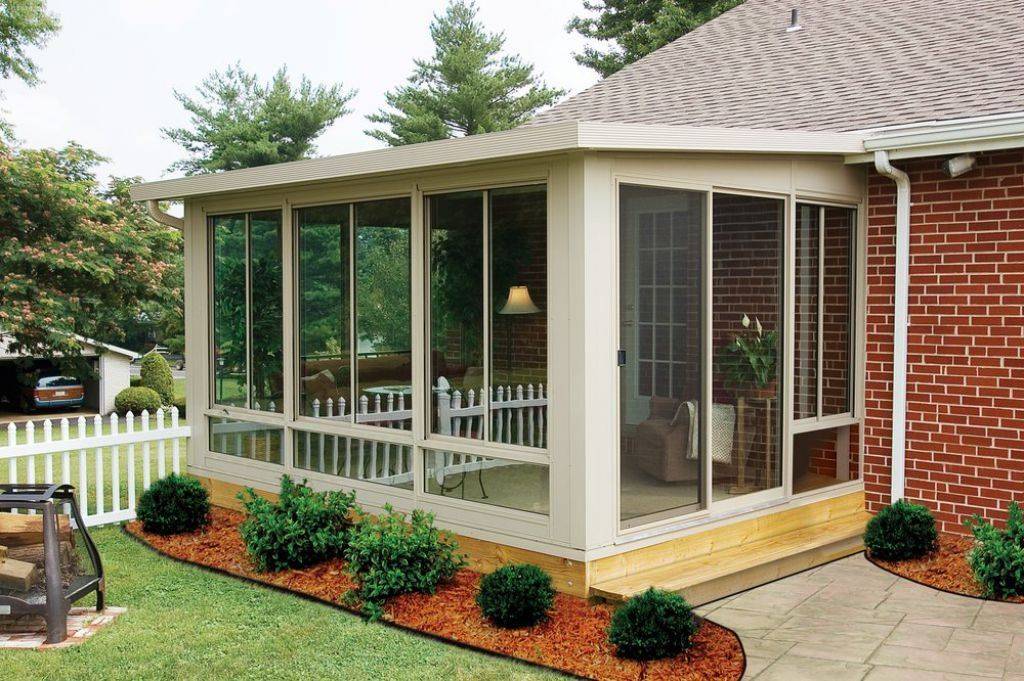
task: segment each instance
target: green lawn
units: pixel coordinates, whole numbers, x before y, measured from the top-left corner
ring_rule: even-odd
[[[186,380],[183,378],[174,379],[174,395],[176,399],[183,399],[185,396],[185,392]]]
[[[107,570],[108,602],[129,608],[124,616],[81,646],[44,652],[0,650],[0,668],[5,679],[269,679],[371,679],[488,680],[565,678],[545,671],[458,648],[377,624],[367,624],[351,614],[229,578],[215,575],[163,558],[123,536],[119,529],[109,527],[93,531]]]

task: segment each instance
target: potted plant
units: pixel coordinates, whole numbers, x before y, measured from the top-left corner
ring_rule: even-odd
[[[753,398],[763,398],[775,396],[777,377],[776,371],[777,359],[777,331],[765,331],[759,319],[755,318],[753,324],[748,316],[744,315],[741,322],[744,330],[719,350],[718,367],[722,373],[726,389],[738,396]]]

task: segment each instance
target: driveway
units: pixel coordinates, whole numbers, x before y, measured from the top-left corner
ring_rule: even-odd
[[[1024,605],[998,603],[949,594],[907,581],[873,566],[861,553],[699,608],[698,613],[734,630],[741,636],[748,658],[747,678],[761,681],[932,680],[1002,679],[1024,681]]]

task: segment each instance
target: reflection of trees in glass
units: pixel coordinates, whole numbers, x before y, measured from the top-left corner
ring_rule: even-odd
[[[245,298],[246,254],[245,217],[241,215],[213,217],[214,251],[214,337],[217,381],[215,386],[217,402],[231,404],[244,404],[245,399],[244,392],[239,395],[238,376],[244,381],[246,361]]]
[[[270,401],[274,399],[276,409],[282,409],[283,367],[281,217],[277,211],[252,214],[250,218],[250,232],[251,322],[251,392],[253,400],[261,403],[261,407],[266,410]]]
[[[355,205],[356,225],[356,305],[358,341],[372,347],[372,352],[409,352],[411,348],[410,249],[410,204],[407,198],[359,204]]]
[[[302,357],[321,355],[336,357],[347,355],[349,343],[348,250],[349,206],[343,205],[301,210],[299,221],[300,239],[300,350]]]

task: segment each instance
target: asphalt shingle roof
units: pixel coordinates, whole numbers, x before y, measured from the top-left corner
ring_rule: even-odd
[[[751,0],[541,114],[530,124],[572,120],[604,122],[825,131],[849,131],[902,124],[1024,111],[1024,0]],[[788,32],[791,8],[799,8],[801,30]]]

